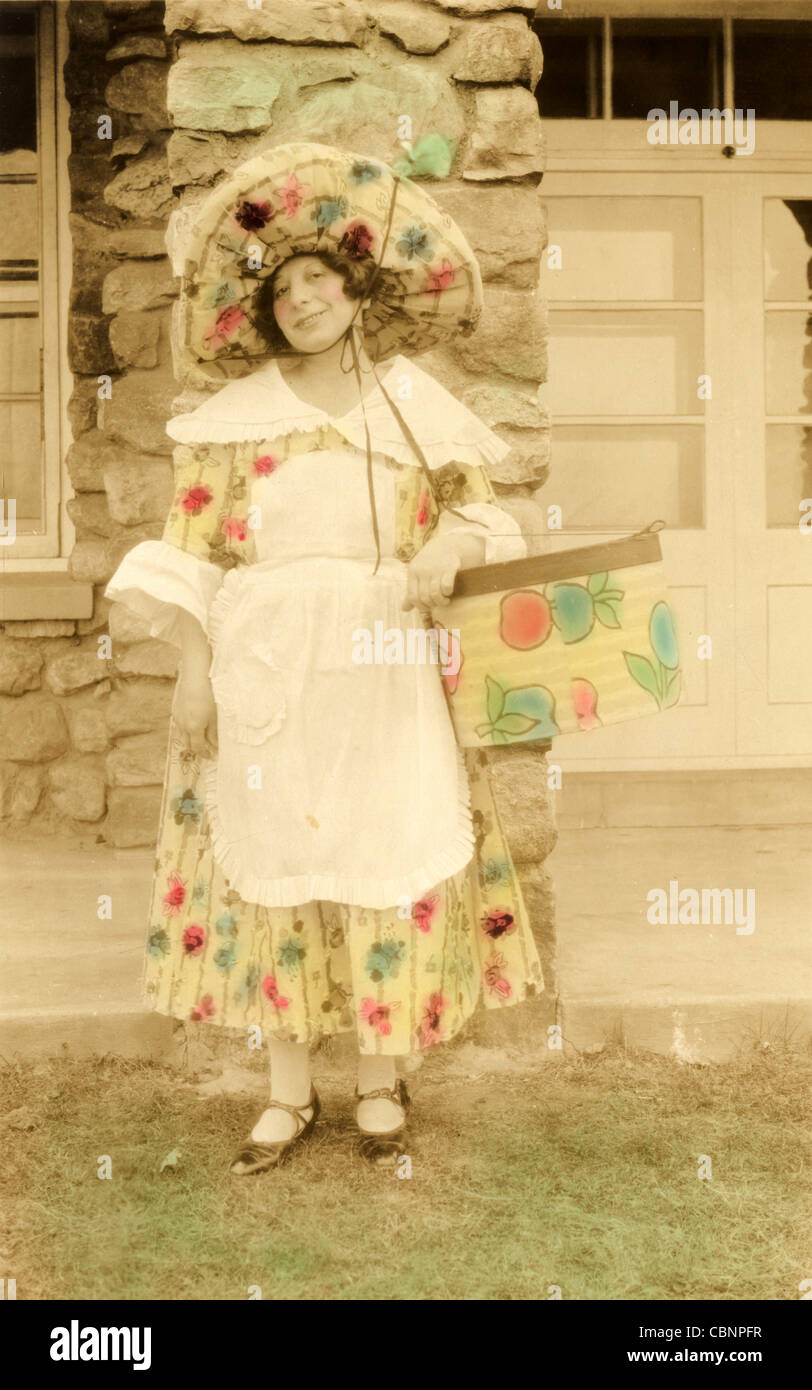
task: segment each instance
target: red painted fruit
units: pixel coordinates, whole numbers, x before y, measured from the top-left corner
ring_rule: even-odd
[[[549,601],[541,594],[532,590],[519,590],[508,594],[501,601],[500,624],[500,636],[507,646],[521,650],[527,650],[543,644],[549,636],[552,626],[552,615]]]

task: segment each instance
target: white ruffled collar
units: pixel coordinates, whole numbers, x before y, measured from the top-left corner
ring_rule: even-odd
[[[328,424],[359,450],[365,448],[364,416],[369,430],[372,450],[403,463],[420,466],[378,384],[344,416],[335,420],[326,412],[301,400],[287,383],[274,358],[257,371],[228,384],[192,412],[173,417],[166,426],[168,435],[179,443],[232,443],[269,440],[298,431],[313,431]],[[429,374],[405,356],[397,355],[379,376],[434,469],[449,461],[464,463],[499,462],[511,448]],[[399,377],[411,379],[411,396],[402,398],[398,392]]]

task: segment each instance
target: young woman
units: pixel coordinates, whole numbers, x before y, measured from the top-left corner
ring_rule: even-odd
[[[241,1029],[260,1024],[270,1052],[271,1100],[231,1165],[236,1176],[270,1169],[311,1131],[321,1107],[309,1071],[309,1047],[319,1036],[353,1030],[358,1040],[358,1123],[364,1156],[385,1167],[403,1151],[408,1094],[396,1074],[396,1058],[452,1037],[477,1006],[505,1007],[541,989],[541,972],[517,880],[490,791],[484,754],[457,751],[437,664],[408,659],[408,633],[443,611],[459,568],[525,554],[517,524],[496,506],[484,468],[508,447],[411,359],[395,351],[398,344],[430,345],[473,325],[482,303],[476,260],[456,227],[418,187],[399,183],[385,165],[322,146],[281,147],[246,166],[217,190],[193,237],[185,288],[185,346],[198,363],[265,355],[266,365],[229,383],[195,411],[172,420],[177,490],[162,540],[142,542],[125,558],[106,592],[148,618],[152,634],[181,646],[147,946],[145,989],[155,1008],[176,1017]],[[383,660],[358,661],[359,639],[372,651],[384,636]]]

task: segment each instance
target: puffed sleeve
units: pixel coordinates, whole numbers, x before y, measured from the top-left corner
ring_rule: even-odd
[[[432,475],[439,508],[439,516],[433,533],[440,536],[462,531],[485,538],[484,563],[488,564],[522,558],[528,553],[518,522],[498,505],[484,466],[452,462],[435,469]]]
[[[175,496],[160,540],[141,541],[125,557],[106,587],[106,597],[121,603],[149,622],[151,636],[181,646],[179,617],[182,610],[195,616],[208,636],[208,613],[227,569],[237,560],[229,541],[235,533],[233,514],[245,489],[239,483],[234,444],[194,445],[179,445],[174,449]]]

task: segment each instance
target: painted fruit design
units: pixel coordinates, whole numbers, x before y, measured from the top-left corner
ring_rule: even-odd
[[[598,692],[594,684],[585,678],[580,677],[572,679],[572,700],[579,728],[583,730],[589,730],[596,727],[600,727],[602,722],[598,716],[597,711]]]
[[[559,732],[555,719],[555,700],[550,690],[542,685],[531,685],[511,687],[486,675],[485,683],[487,722],[477,726],[475,731],[479,739],[490,738],[493,743],[506,743],[529,740],[549,739]]]
[[[503,596],[500,605],[500,637],[505,644],[517,650],[528,650],[545,643],[552,629],[552,612],[550,604],[544,594],[534,590],[517,590]]]
[[[649,637],[653,654],[653,659],[640,654],[627,652],[623,653],[627,668],[635,682],[652,696],[660,709],[670,708],[678,702],[681,688],[678,648],[672,614],[667,604],[661,600],[652,609],[649,620]]]
[[[508,647],[523,651],[534,649],[547,641],[554,626],[558,629],[565,644],[580,642],[589,635],[597,622],[608,628],[621,627],[618,608],[624,592],[615,587],[608,573],[602,572],[588,577],[587,583],[561,582],[540,590],[533,589],[512,591],[504,595],[500,602],[499,629],[501,639]]]

